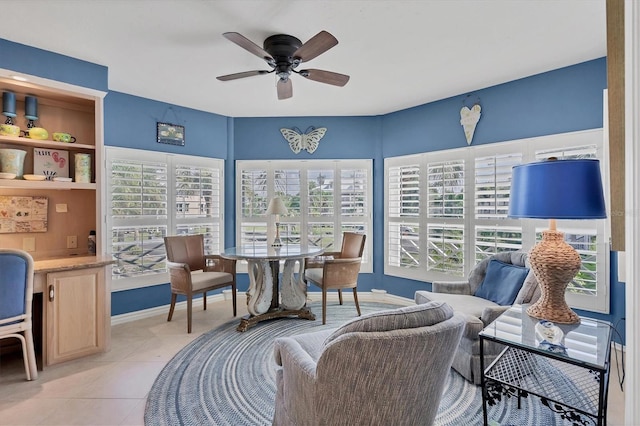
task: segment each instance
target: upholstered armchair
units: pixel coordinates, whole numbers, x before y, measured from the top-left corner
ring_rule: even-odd
[[[233,317],[237,315],[236,292],[236,261],[222,258],[218,255],[205,255],[203,235],[187,235],[185,236],[172,236],[164,238],[167,257],[167,266],[170,274],[171,296],[171,304],[167,321],[171,321],[173,314],[178,294],[185,295],[187,300],[187,330],[190,334],[192,330],[192,300],[194,295],[203,294],[203,306],[206,311],[206,292],[226,287],[231,287],[232,291]]]
[[[432,291],[416,291],[415,302],[419,304],[435,301],[448,303],[456,312],[465,315],[466,328],[453,360],[453,368],[469,381],[479,385],[481,380],[479,332],[493,321],[513,304],[534,303],[541,295],[533,271],[528,268],[527,253],[519,251],[497,253],[479,262],[470,273],[467,281],[432,282]],[[496,344],[490,343],[485,345],[485,365],[489,364],[499,354],[501,347]]]
[[[274,346],[276,363],[281,367],[276,372],[277,389],[273,424],[279,426],[328,425],[429,425],[434,421],[451,363],[451,354],[456,349],[464,328],[464,318],[445,303],[434,302],[371,313],[354,319],[337,328],[277,339]]]
[[[320,257],[306,259],[305,264],[304,277],[306,282],[320,287],[322,294],[322,311],[323,325],[326,324],[326,314],[327,290],[335,289],[338,291],[339,305],[343,305],[342,288],[351,288],[353,291],[354,300],[358,316],[361,315],[357,294],[357,281],[360,269],[362,256],[364,249],[366,238],[364,234],[349,232],[343,233],[341,252],[326,252]]]

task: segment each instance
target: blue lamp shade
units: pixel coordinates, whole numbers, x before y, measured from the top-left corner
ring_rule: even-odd
[[[513,167],[510,198],[509,217],[516,218],[568,219],[597,219],[606,217],[606,212],[600,170],[599,161],[590,159],[581,159],[577,160],[550,160],[522,165]]]

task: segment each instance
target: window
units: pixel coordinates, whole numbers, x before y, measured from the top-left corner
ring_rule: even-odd
[[[289,213],[280,219],[280,237],[283,243],[298,244],[321,247],[328,251],[339,250],[343,231],[353,231],[367,233],[367,238],[362,267],[363,272],[372,272],[370,256],[372,244],[371,221],[372,201],[372,160],[312,160],[306,161],[286,160],[270,161],[238,161],[236,166],[237,180],[237,241],[241,244],[267,244],[275,234],[275,221],[266,212],[270,199],[277,195],[284,201]],[[240,263],[238,268],[247,267]]]
[[[549,227],[547,221],[530,219],[509,219],[508,214],[512,166],[548,158],[596,158],[601,160],[601,165],[607,162],[602,129],[549,136],[385,159],[385,186],[387,190],[385,198],[385,274],[425,281],[464,279],[474,265],[484,258],[501,251],[528,250],[541,238],[541,232]],[[582,268],[567,290],[567,300],[573,307],[608,313],[609,252],[608,247],[608,222],[604,220],[560,220],[557,228],[565,234],[565,240],[577,250],[582,259]],[[603,166],[603,187],[607,188],[606,167]]]
[[[118,290],[168,282],[166,267],[166,256],[163,238],[168,235],[205,234],[205,249],[207,253],[218,253],[223,247],[223,160],[116,148],[106,148],[107,204],[106,229],[110,230],[107,250],[117,261],[112,270],[112,289]]]

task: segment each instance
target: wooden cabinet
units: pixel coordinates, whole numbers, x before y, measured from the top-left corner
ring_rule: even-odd
[[[105,311],[108,304],[105,299],[107,295],[105,285],[105,267],[91,268],[48,273],[46,290],[44,294],[44,314],[46,323],[44,341],[46,342],[43,355],[45,365],[50,365],[92,354],[105,351],[108,345],[110,323]]]

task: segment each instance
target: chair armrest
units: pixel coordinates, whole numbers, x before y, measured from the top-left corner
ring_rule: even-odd
[[[308,410],[315,405],[316,395],[316,369],[317,365],[310,355],[302,347],[299,342],[291,338],[284,337],[276,340],[274,346],[274,355],[277,364],[281,366],[283,394],[277,397],[282,398],[282,402],[286,407],[287,416],[294,422],[291,424],[308,424],[309,416],[313,414]]]
[[[184,293],[191,292],[192,287],[191,278],[191,271],[189,265],[185,263],[180,263],[176,262],[166,261],[166,263],[170,276],[170,282],[172,291],[176,291]]]
[[[323,283],[325,288],[331,288],[333,287],[340,288],[345,285],[350,285],[355,286],[361,266],[361,257],[356,258],[327,260],[324,264],[323,275]]]
[[[325,252],[321,255],[312,257],[305,258],[305,269],[316,268],[322,268],[325,261],[328,260],[332,260],[339,257],[340,252]]]
[[[493,307],[486,307],[484,308],[480,318],[483,323],[485,327],[494,321],[503,313],[508,310],[512,306],[497,306]]]
[[[470,285],[468,281],[449,281],[447,282],[432,282],[432,292],[437,293],[462,294],[460,295],[471,295]]]
[[[211,272],[211,271],[218,272],[223,272],[230,273],[235,276],[236,272],[236,265],[237,261],[234,259],[228,259],[224,258],[219,255],[205,255],[205,267],[204,271]]]

